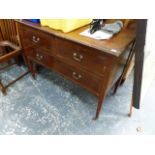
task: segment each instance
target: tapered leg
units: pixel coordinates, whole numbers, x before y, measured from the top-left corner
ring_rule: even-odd
[[[100,113],[102,108],[103,102],[105,96],[104,95],[100,97],[99,96],[98,103],[96,111],[96,114],[94,118],[92,119],[94,120],[98,119]]]
[[[28,65],[28,61],[24,53],[24,51],[22,55],[25,65]]]
[[[96,113],[96,117],[95,115],[94,120],[98,119],[102,106],[102,101],[100,99],[98,102]]]
[[[35,71],[33,62],[29,60],[27,60],[27,62],[29,70],[30,71],[33,78],[36,79],[36,71]]]

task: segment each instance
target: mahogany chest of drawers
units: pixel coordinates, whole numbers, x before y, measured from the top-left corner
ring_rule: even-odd
[[[35,78],[35,69],[33,64],[36,63],[55,71],[61,75],[65,78],[72,81],[77,84],[83,87],[98,97],[98,103],[96,112],[95,119],[98,118],[104,99],[108,91],[112,86],[114,82],[120,63],[121,57],[123,53],[129,46],[135,38],[135,31],[132,29],[126,29],[121,32],[109,40],[100,41],[88,38],[80,35],[80,33],[89,27],[87,26],[66,34],[62,32],[53,30],[47,27],[42,27],[38,24],[31,23],[27,21],[21,20],[23,21],[17,21],[18,29],[23,50],[23,54],[24,54],[28,67],[31,72],[33,77]]]

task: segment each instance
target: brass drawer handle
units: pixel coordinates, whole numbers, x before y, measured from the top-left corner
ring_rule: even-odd
[[[34,43],[38,43],[40,40],[40,38],[35,36],[32,36],[32,40]]]
[[[83,55],[79,54],[75,52],[73,54],[73,59],[79,62],[81,62],[83,58]]]
[[[44,58],[42,54],[41,56],[38,52],[36,55],[36,59],[40,61]]]
[[[82,77],[83,76],[75,72],[73,72],[72,75],[73,78],[77,80],[81,79]]]

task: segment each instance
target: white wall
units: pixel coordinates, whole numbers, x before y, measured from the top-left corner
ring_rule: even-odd
[[[155,79],[155,19],[149,19],[147,25],[146,43],[145,47],[145,51],[144,66],[143,73],[142,90],[142,99],[143,99],[153,79]]]

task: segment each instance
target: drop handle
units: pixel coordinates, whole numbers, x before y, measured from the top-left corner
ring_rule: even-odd
[[[36,59],[39,60],[39,61],[43,59],[43,55],[40,55],[38,52],[36,55]]]
[[[73,78],[77,80],[81,79],[82,77],[83,76],[75,72],[73,72],[72,75]]]
[[[32,40],[34,43],[38,43],[40,40],[40,38],[35,36],[32,36]]]
[[[73,59],[79,62],[81,62],[83,58],[83,55],[81,54],[79,54],[75,52],[73,54]]]

